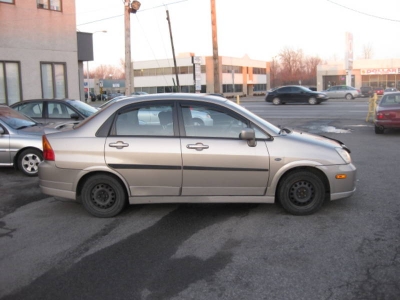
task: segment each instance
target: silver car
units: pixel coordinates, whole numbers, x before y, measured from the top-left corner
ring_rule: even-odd
[[[280,201],[284,209],[292,214],[305,215],[318,211],[326,199],[334,200],[351,196],[355,192],[356,169],[351,160],[349,149],[339,141],[320,136],[278,128],[270,123],[231,101],[221,97],[181,93],[177,94],[154,94],[118,101],[75,126],[73,130],[44,135],[44,160],[39,166],[40,189],[45,194],[72,199],[80,200],[88,212],[97,217],[112,217],[120,213],[126,204],[200,202],[236,202],[269,203]],[[139,116],[147,110],[159,111],[152,122],[140,121]],[[212,121],[207,125],[194,122],[196,113],[207,113]]]
[[[45,130],[57,131],[55,130],[49,129],[20,113],[5,105],[0,105],[0,166],[13,166],[22,171],[25,175],[34,176],[38,174],[38,164],[43,160],[42,151],[42,136]]]
[[[351,100],[361,96],[361,92],[357,89],[349,86],[341,85],[337,85],[339,86],[333,86],[324,91],[323,91],[328,97],[332,99],[337,98],[344,98],[348,100]]]

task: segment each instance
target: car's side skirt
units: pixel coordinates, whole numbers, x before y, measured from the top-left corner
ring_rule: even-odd
[[[154,196],[148,196],[146,197],[129,197],[129,204],[141,204],[177,203],[274,203],[276,198],[269,196]]]

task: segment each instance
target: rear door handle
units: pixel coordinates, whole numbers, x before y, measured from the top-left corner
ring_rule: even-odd
[[[194,149],[198,151],[202,151],[203,149],[207,149],[210,147],[207,145],[205,145],[201,143],[197,143],[195,144],[188,144],[186,147],[189,149]]]
[[[118,149],[124,149],[122,148],[127,147],[130,145],[127,143],[122,142],[124,141],[118,141],[115,143],[110,143],[109,145],[110,147],[114,147]]]

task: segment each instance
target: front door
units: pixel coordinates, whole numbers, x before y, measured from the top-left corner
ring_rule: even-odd
[[[245,195],[263,195],[266,189],[269,173],[269,157],[265,142],[260,142],[254,147],[250,147],[246,141],[239,138],[240,131],[249,125],[246,120],[228,111],[221,110],[206,104],[181,104],[181,111],[183,125],[182,148],[183,174],[182,195],[222,195],[226,196]],[[193,122],[194,116],[203,122]]]

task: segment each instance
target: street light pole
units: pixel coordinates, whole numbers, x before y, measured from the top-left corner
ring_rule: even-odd
[[[133,1],[129,0],[125,0],[125,28],[125,95],[130,96],[132,92],[131,86],[132,84],[132,75],[131,52],[131,47],[130,26],[130,13],[136,13],[139,9],[141,5],[139,1]]]

